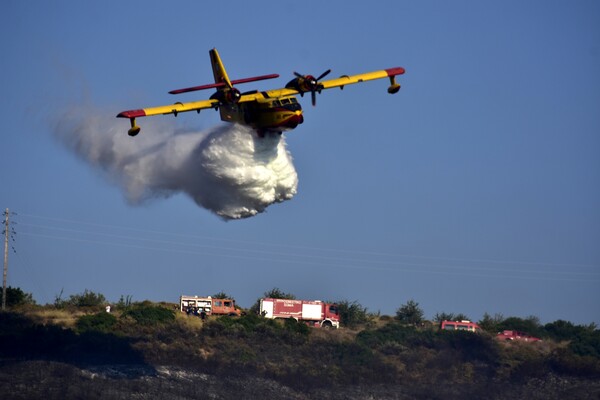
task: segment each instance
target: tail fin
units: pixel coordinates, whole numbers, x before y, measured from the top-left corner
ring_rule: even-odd
[[[231,89],[233,87],[231,82],[229,79],[224,66],[218,53],[215,47],[209,51],[214,78],[216,84],[222,84],[224,83],[227,87]]]

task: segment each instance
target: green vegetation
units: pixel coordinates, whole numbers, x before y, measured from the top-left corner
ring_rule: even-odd
[[[34,305],[36,304],[31,293],[25,293],[21,288],[14,288],[9,285],[6,289],[6,306],[10,308],[12,307],[26,305]],[[0,291],[0,303],[3,300],[2,291]]]
[[[357,301],[350,302],[347,300],[342,300],[334,303],[337,304],[340,318],[340,322],[342,326],[350,328],[355,328],[361,325],[368,323],[372,318],[367,311],[367,308],[362,306]]]
[[[563,319],[542,326],[536,317],[521,318],[485,315],[479,324],[487,330],[479,334],[463,331],[440,331],[437,326],[425,323],[419,304],[412,299],[399,308],[395,318],[374,315],[356,301],[339,301],[342,329],[324,330],[309,327],[294,320],[270,320],[250,312],[240,317],[211,317],[205,320],[174,311],[177,306],[148,302],[132,302],[129,296],[109,313],[93,309],[104,304],[104,296],[86,290],[83,294],[70,297],[58,311],[54,306],[25,307],[19,312],[0,313],[0,379],[10,377],[11,385],[17,379],[38,384],[60,378],[39,370],[17,377],[10,375],[12,361],[58,363],[63,366],[142,365],[145,386],[156,375],[155,368],[166,366],[193,373],[236,380],[251,379],[272,382],[302,393],[332,390],[322,396],[343,390],[365,390],[369,393],[376,388],[388,388],[380,398],[386,398],[400,387],[406,398],[479,397],[489,394],[491,387],[500,397],[531,389],[539,399],[586,393],[586,387],[595,382],[600,391],[600,333],[595,325],[576,325]],[[500,342],[493,337],[501,329],[523,330],[545,339],[536,343]],[[437,313],[436,319],[455,319],[463,317],[459,314]],[[544,387],[532,382],[560,382],[560,387]],[[453,388],[454,392],[446,393],[443,388]],[[433,396],[431,390],[442,390]]]
[[[165,324],[175,320],[175,311],[160,306],[156,306],[151,303],[146,301],[138,304],[135,304],[126,310],[122,315],[123,319],[129,317],[139,324],[145,326],[160,324]]]
[[[478,325],[485,331],[491,334],[494,334],[500,331],[500,325],[505,318],[500,314],[496,314],[493,316],[487,313],[484,313],[483,317],[479,322],[478,320]]]
[[[441,323],[443,321],[457,321],[470,320],[470,318],[464,314],[460,313],[457,313],[459,314],[440,312],[442,313],[436,313],[434,316],[433,321],[437,323]]]
[[[420,308],[418,303],[411,299],[407,303],[403,305],[397,310],[396,315],[396,319],[402,323],[413,325],[415,326],[423,322],[424,313],[422,309]]]
[[[117,318],[113,315],[106,312],[101,312],[91,315],[84,315],[79,318],[76,323],[76,327],[78,332],[85,332],[94,331],[107,332],[111,331],[114,326],[117,322]]]
[[[296,296],[292,294],[281,291],[279,288],[274,288],[264,293],[264,298],[288,299],[292,300],[296,299]]]
[[[119,300],[115,306],[116,310],[125,310],[129,308],[132,304],[132,296],[130,295],[125,296],[121,295]]]
[[[274,288],[270,290],[265,292],[264,292],[263,296],[257,299],[255,303],[250,307],[249,312],[253,314],[258,314],[260,309],[260,300],[263,298],[268,298],[287,299],[294,300],[297,298],[292,294],[284,292],[278,288]]]
[[[85,289],[83,293],[71,295],[67,300],[62,300],[62,292],[56,296],[54,304],[56,308],[69,308],[92,309],[100,310],[102,308],[107,304],[106,298],[101,294],[93,292],[87,289]]]
[[[212,295],[211,297],[213,298],[220,299],[228,299],[235,300],[234,297],[233,297],[226,293],[222,291]]]

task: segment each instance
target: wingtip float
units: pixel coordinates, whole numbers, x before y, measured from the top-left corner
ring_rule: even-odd
[[[124,111],[118,114],[117,118],[129,118],[131,126],[127,133],[131,136],[135,136],[140,132],[140,128],[136,123],[136,118],[147,116],[172,114],[176,116],[182,112],[195,111],[199,113],[202,109],[214,109],[220,111],[221,120],[251,127],[262,137],[268,132],[280,133],[294,129],[303,122],[302,107],[295,96],[310,92],[312,106],[316,105],[316,96],[324,90],[338,87],[342,89],[348,85],[379,79],[389,78],[390,85],[387,90],[391,95],[400,91],[400,85],[396,81],[396,76],[404,74],[406,69],[399,67],[392,68],[350,76],[345,75],[338,78],[320,81],[332,71],[329,69],[316,78],[311,75],[304,75],[294,72],[295,78],[288,82],[284,88],[265,91],[253,91],[241,93],[234,85],[277,78],[279,74],[271,74],[234,80],[230,80],[216,48],[209,51],[215,83],[173,90],[169,94],[178,94],[210,89],[216,89],[209,99],[184,103],[178,102],[171,105]]]

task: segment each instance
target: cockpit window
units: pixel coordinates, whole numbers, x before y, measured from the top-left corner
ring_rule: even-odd
[[[290,104],[290,99],[282,99],[281,102],[281,104]]]

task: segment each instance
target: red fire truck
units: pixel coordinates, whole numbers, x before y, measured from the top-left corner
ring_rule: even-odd
[[[312,301],[304,300],[277,299],[269,298],[264,298],[260,300],[260,313],[266,318],[276,319],[279,318],[283,319],[292,318],[306,323],[310,326],[329,328],[339,328],[339,313],[336,305],[327,303],[317,300]]]
[[[511,341],[515,341],[534,342],[541,341],[541,339],[530,335],[524,332],[517,331],[511,330],[505,330],[498,333],[496,337],[498,340]]]
[[[475,323],[467,320],[457,321],[453,321],[443,320],[440,325],[441,330],[464,330],[474,332],[480,332],[481,328]]]

